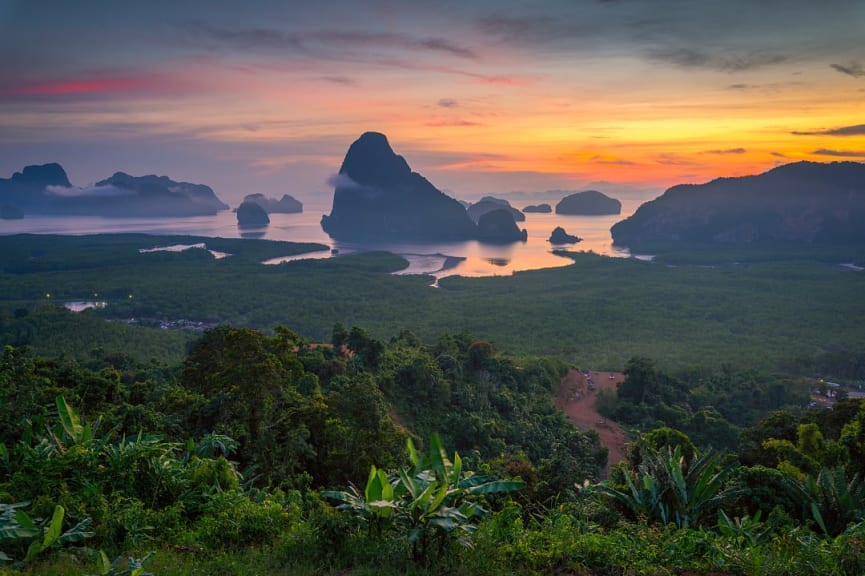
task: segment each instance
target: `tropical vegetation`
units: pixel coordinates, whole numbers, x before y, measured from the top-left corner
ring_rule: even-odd
[[[264,267],[261,260],[311,247],[240,240],[199,239],[232,257],[215,259],[205,250],[139,253],[156,241],[142,234],[67,239],[16,236],[0,252],[0,573],[121,575],[240,574],[862,574],[865,570],[865,400],[848,397],[865,379],[861,277],[814,253],[780,255],[783,266],[765,259],[760,247],[734,258],[718,251],[708,268],[681,251],[654,263],[614,261],[582,253],[569,268],[482,279],[446,279],[433,289],[427,277],[390,275],[405,262],[384,252]],[[597,392],[597,409],[630,434],[625,460],[613,463],[597,432],[575,428],[553,402],[563,378],[571,369],[621,368],[625,378],[615,390]],[[108,300],[107,307],[74,314],[57,303],[93,297]],[[159,244],[200,240],[177,237]]]
[[[742,431],[739,448],[718,448],[669,427],[636,432],[629,455],[604,481],[600,476],[607,455],[595,434],[576,430],[553,405],[554,391],[568,367],[558,360],[508,356],[467,335],[452,335],[428,345],[407,332],[384,343],[360,328],[335,327],[329,343],[311,343],[282,326],[273,335],[224,325],[207,331],[191,346],[181,366],[142,363],[116,352],[84,361],[41,357],[8,345],[0,361],[0,548],[5,570],[35,574],[352,573],[586,573],[860,574],[865,567],[865,484],[862,480],[865,402],[840,401],[833,410],[770,405]],[[664,402],[644,381],[672,381],[645,359],[633,359],[615,402],[629,402],[637,390],[647,407]],[[687,395],[693,382],[676,384]]]

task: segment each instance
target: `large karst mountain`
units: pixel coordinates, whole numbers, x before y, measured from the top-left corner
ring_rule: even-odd
[[[412,171],[403,157],[394,153],[385,135],[375,132],[366,132],[350,146],[337,177],[331,214],[323,216],[321,223],[323,229],[334,239],[365,242],[370,241],[459,241],[482,238],[486,241],[501,242],[522,240],[522,232],[514,236],[509,229],[495,227],[495,232],[486,227],[482,234],[465,209],[458,201],[444,194],[418,173]],[[500,229],[502,236],[495,235]]]
[[[373,132],[366,132],[350,146],[337,176],[331,213],[322,217],[321,226],[334,239],[361,241],[396,240],[434,241],[441,240],[465,240],[475,237],[476,227],[461,204],[440,191],[421,175],[412,171],[403,157],[394,153],[384,134]]]

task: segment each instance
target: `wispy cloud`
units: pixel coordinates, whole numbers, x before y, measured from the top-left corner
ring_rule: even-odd
[[[357,85],[357,81],[352,78],[346,76],[338,75],[327,75],[320,78],[327,82],[340,85],[349,86],[353,86]]]
[[[270,28],[226,29],[199,22],[185,24],[181,29],[186,34],[180,41],[213,51],[225,50],[248,54],[274,54],[328,61],[358,63],[391,69],[437,73],[471,78],[479,83],[498,86],[524,86],[533,82],[528,77],[510,74],[490,74],[450,64],[445,56],[452,56],[459,62],[475,64],[481,60],[472,48],[441,36],[417,36],[400,32],[371,32],[356,30],[341,30],[321,29],[286,31]],[[327,76],[322,79],[340,84],[349,85],[344,76]],[[455,100],[441,99],[446,103]],[[424,60],[423,55],[431,56]]]
[[[463,127],[482,126],[483,124],[471,121],[463,120],[446,121],[434,121],[426,123],[425,126],[432,127]]]
[[[128,189],[116,187],[112,185],[94,186],[83,187],[47,186],[46,191],[51,195],[62,197],[95,197],[104,198],[135,195],[136,191]]]
[[[413,51],[427,51],[447,54],[465,59],[475,59],[477,56],[473,50],[442,37],[426,37],[418,38],[404,33],[331,30],[321,30],[301,34],[301,38],[310,43],[314,42],[323,46],[336,45],[352,49],[364,49],[377,48],[392,49],[396,48]]]
[[[701,69],[733,73],[774,66],[800,59],[801,46],[791,40],[797,36],[793,31],[810,23],[816,8],[796,6],[783,15],[769,3],[765,6],[755,6],[747,0],[734,0],[686,9],[680,0],[656,0],[645,2],[595,0],[593,7],[586,2],[547,3],[531,11],[525,8],[504,9],[476,18],[475,25],[481,34],[505,45],[522,44],[564,54],[608,52],[617,55],[625,54],[686,69]],[[772,26],[787,26],[792,30],[785,36],[774,32]],[[747,9],[750,18],[744,20],[740,14]],[[729,33],[732,25],[736,28],[736,36]]]
[[[724,155],[730,155],[745,154],[747,150],[741,147],[735,147],[737,148],[722,149],[708,150],[700,152],[701,154]]]
[[[635,165],[635,162],[627,160],[619,159],[606,159],[596,155],[591,158],[590,161],[595,164],[606,165],[615,165],[628,166]]]
[[[306,51],[299,34],[270,28],[218,28],[203,22],[190,22],[180,26],[184,34],[183,40],[188,42],[201,41],[209,42],[207,48],[214,48],[221,46],[244,50],[274,50],[304,52]]]
[[[850,62],[845,65],[834,63],[830,65],[830,67],[843,74],[851,76],[855,78],[860,78],[865,77],[865,68],[861,63],[855,62]]]
[[[571,35],[567,24],[562,20],[544,16],[508,16],[500,14],[496,14],[481,17],[477,20],[476,24],[480,31],[487,35],[513,41],[532,43],[546,43]]]
[[[816,155],[836,157],[855,158],[865,158],[865,151],[835,150],[822,148],[812,151],[812,154]]]
[[[788,82],[774,82],[762,84],[744,83],[738,83],[729,85],[725,88],[730,91],[749,92],[778,93],[796,87],[800,87],[804,84],[799,81],[790,81]]]
[[[699,163],[674,153],[662,153],[656,158],[655,162],[662,165],[679,166],[699,166]]]
[[[434,51],[446,52],[459,57],[472,59],[477,57],[476,53],[472,50],[442,38],[438,37],[420,39],[417,43],[421,46]],[[414,44],[410,40],[409,45]]]
[[[327,178],[326,183],[329,186],[335,188],[358,189],[363,189],[364,187],[345,174],[332,174]]]
[[[181,27],[188,36],[183,39],[188,42],[198,40],[210,48],[224,47],[231,49],[258,51],[277,51],[324,57],[339,57],[335,50],[346,50],[345,57],[357,57],[357,51],[367,52],[383,49],[399,49],[420,52],[442,53],[464,59],[474,59],[478,56],[472,49],[442,37],[436,36],[418,37],[403,33],[329,29],[294,31],[286,31],[274,28],[258,28],[232,29],[212,26],[202,22],[191,22]]]
[[[793,131],[792,135],[817,135],[840,136],[858,136],[865,135],[865,124],[861,124],[859,125],[855,125],[828,129],[808,131]]]
[[[685,68],[701,68],[730,73],[745,71],[786,62],[790,57],[780,54],[754,52],[742,54],[722,52],[710,53],[691,48],[674,48],[652,49],[648,51],[648,56],[652,59],[669,63]],[[737,85],[742,89],[747,85]]]
[[[432,64],[424,64],[419,62],[393,58],[384,58],[372,62],[384,67],[459,76],[472,79],[482,84],[505,86],[524,86],[532,83],[534,79],[527,76],[511,75],[493,75],[480,73],[444,65]]]
[[[455,155],[436,165],[435,169],[448,171],[465,169],[472,170],[492,170],[497,171],[502,169],[502,163],[506,163],[512,159],[506,155],[491,153],[485,153],[481,154],[461,154]]]
[[[785,154],[780,152],[774,151],[769,153],[772,154],[770,155],[780,158],[787,158],[789,157]]]
[[[457,100],[450,98],[443,98],[437,101],[437,105],[444,108],[455,108],[459,106],[459,104]]]

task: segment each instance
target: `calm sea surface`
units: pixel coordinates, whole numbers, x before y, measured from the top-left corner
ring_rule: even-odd
[[[475,276],[508,275],[516,271],[554,267],[568,265],[572,260],[552,254],[552,250],[561,248],[573,251],[588,251],[613,257],[630,257],[628,250],[611,245],[610,226],[634,212],[641,202],[623,200],[623,214],[612,216],[569,216],[529,213],[519,227],[528,230],[528,241],[503,246],[483,244],[476,241],[420,244],[408,243],[358,244],[334,241],[321,230],[320,221],[322,214],[330,211],[330,204],[315,205],[305,204],[302,214],[272,214],[270,226],[260,230],[241,232],[237,227],[235,214],[227,210],[214,216],[183,218],[174,218],[28,217],[21,220],[0,220],[0,233],[5,235],[22,233],[78,235],[102,233],[144,233],[158,235],[189,235],[234,238],[246,236],[296,242],[316,242],[328,246],[328,250],[308,254],[301,257],[331,257],[331,249],[340,255],[373,250],[384,250],[404,256],[411,264],[402,273],[427,273],[439,277],[452,275]],[[580,243],[553,247],[547,240],[555,226],[562,226],[567,232],[583,239]]]

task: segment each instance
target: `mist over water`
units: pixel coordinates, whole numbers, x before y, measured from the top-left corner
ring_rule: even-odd
[[[483,244],[477,241],[428,243],[355,243],[333,241],[320,227],[321,214],[330,213],[330,202],[306,203],[302,214],[270,214],[270,226],[260,229],[238,229],[235,212],[224,211],[212,216],[173,218],[36,217],[30,216],[20,220],[0,220],[0,235],[24,233],[76,235],[106,233],[142,233],[158,235],[187,235],[230,238],[251,237],[294,242],[314,242],[326,245],[330,249],[285,259],[320,258],[376,250],[383,250],[402,255],[409,261],[409,267],[399,273],[412,274],[426,273],[440,278],[451,275],[474,276],[509,275],[518,271],[564,266],[570,263],[570,259],[553,254],[554,249],[591,252],[612,257],[630,257],[630,253],[625,249],[613,246],[609,230],[613,224],[631,215],[642,202],[652,197],[642,199],[622,198],[622,214],[607,216],[568,216],[555,214],[527,213],[525,222],[517,224],[528,231],[528,241],[504,245]],[[562,226],[567,232],[584,239],[577,244],[554,246],[547,240],[555,226]],[[522,208],[524,204],[514,203],[515,207]]]

